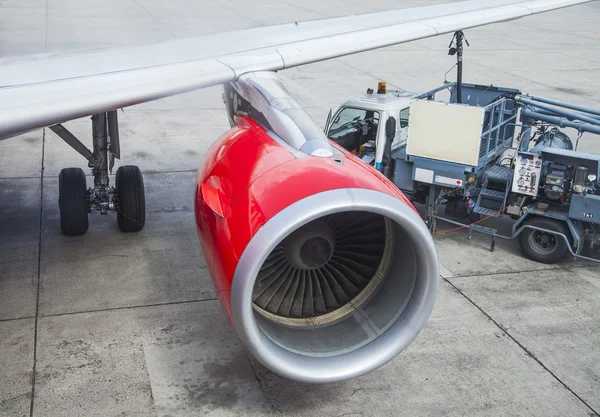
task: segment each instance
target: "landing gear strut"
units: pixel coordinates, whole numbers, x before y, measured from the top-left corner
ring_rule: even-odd
[[[109,175],[114,165],[114,160],[120,157],[117,111],[110,111],[92,116],[93,153],[60,123],[49,128],[60,137],[75,150],[87,159],[94,178],[94,187],[87,189],[85,174],[80,168],[66,168],[61,171],[59,177],[59,198],[61,230],[66,235],[82,235],[88,230],[88,213],[98,211],[104,216],[110,211],[117,211],[117,222],[120,230],[124,232],[136,232],[143,229],[145,222],[145,194],[142,174],[137,166],[121,166],[116,173],[115,188],[109,185]]]

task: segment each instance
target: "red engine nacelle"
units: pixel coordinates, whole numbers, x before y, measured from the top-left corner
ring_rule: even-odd
[[[307,382],[327,382],[348,379],[368,372],[391,360],[407,346],[424,326],[431,312],[439,287],[439,269],[436,249],[429,232],[412,206],[391,182],[354,156],[340,149],[339,154],[328,157],[309,156],[294,149],[249,118],[237,118],[237,125],[212,145],[198,174],[195,208],[197,226],[207,264],[221,303],[237,334],[248,350],[265,366],[286,377]]]

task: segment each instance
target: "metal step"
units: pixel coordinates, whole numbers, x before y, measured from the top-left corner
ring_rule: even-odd
[[[495,217],[499,217],[502,213],[500,212],[504,206],[506,201],[506,193],[501,191],[484,188],[481,191],[478,198],[473,212],[486,216],[494,215]]]
[[[505,196],[505,192],[504,191],[500,191],[488,189],[482,189],[480,195],[483,195],[482,196],[501,201],[504,201]]]
[[[504,182],[508,181],[510,174],[510,168],[501,166],[495,165],[485,171],[485,174],[489,180],[490,179],[500,181],[504,181]]]
[[[493,236],[497,234],[497,229],[495,229],[479,225],[472,225],[471,228],[475,231]],[[494,212],[490,213],[493,214],[493,213]]]
[[[474,210],[474,212],[485,216],[492,216],[499,217],[503,208],[506,203],[507,194],[507,190],[510,184],[510,170],[508,167],[498,166],[494,165],[485,171],[485,178],[483,188],[478,197]],[[496,189],[487,188],[490,186]],[[504,189],[501,191],[497,188]]]
[[[482,207],[476,207],[474,210],[475,213],[485,216],[488,216],[495,215],[495,217],[501,216],[502,212],[498,213],[498,210],[495,210]]]

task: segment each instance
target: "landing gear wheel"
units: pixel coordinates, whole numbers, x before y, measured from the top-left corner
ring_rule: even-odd
[[[85,172],[79,168],[66,168],[61,170],[59,177],[59,198],[60,220],[61,229],[64,234],[70,236],[81,235],[87,232],[88,226],[88,202]]]
[[[137,232],[143,229],[145,222],[145,194],[142,174],[137,166],[120,166],[116,173],[116,182],[115,182],[117,202],[117,221],[119,228],[122,232]]]
[[[559,261],[567,254],[568,250],[567,245],[562,237],[553,234],[531,229],[525,229],[519,236],[519,242],[522,250],[527,258],[539,262],[549,264],[555,263]],[[526,223],[533,226],[559,232],[570,238],[570,231],[564,222],[547,218],[533,218]]]

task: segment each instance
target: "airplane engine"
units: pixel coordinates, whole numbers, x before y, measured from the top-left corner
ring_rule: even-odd
[[[321,383],[350,379],[378,368],[402,352],[424,327],[433,307],[439,287],[439,266],[436,249],[426,226],[408,201],[391,182],[359,159],[332,144],[332,156],[316,156],[298,151],[249,117],[236,117],[236,125],[212,145],[198,174],[195,202],[196,222],[205,258],[220,301],[235,331],[247,350],[266,367],[287,378],[306,382]]]

